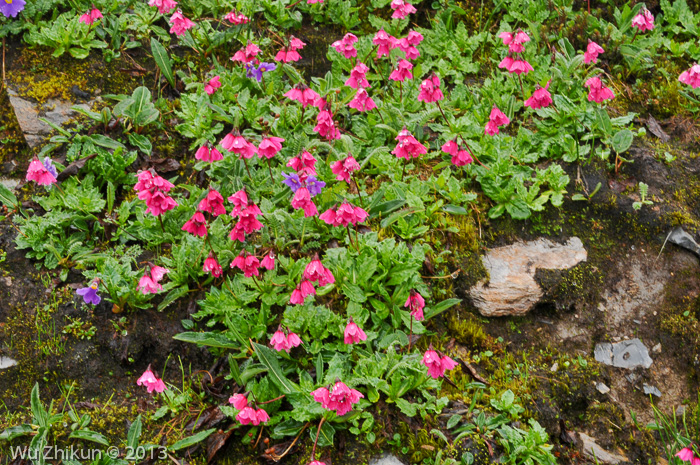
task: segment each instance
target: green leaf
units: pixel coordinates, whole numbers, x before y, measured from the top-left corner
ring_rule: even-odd
[[[271,379],[285,394],[287,394],[299,391],[294,384],[286,378],[281,369],[276,354],[272,350],[267,347],[254,342],[252,342],[253,348],[260,361],[268,370]]]
[[[159,41],[154,38],[151,38],[151,49],[156,63],[164,76],[172,88],[175,88],[175,81],[172,69],[171,61],[165,48]]]
[[[31,408],[34,419],[39,427],[44,427],[48,425],[48,414],[40,400],[39,393],[39,386],[36,382],[31,392]]]
[[[446,425],[448,429],[452,429],[453,428],[462,420],[462,416],[457,414],[453,414],[448,420]]]
[[[152,151],[152,145],[149,139],[145,136],[141,134],[136,134],[132,133],[128,135],[130,143],[140,149],[144,154],[149,155]]]
[[[343,283],[342,288],[343,293],[353,302],[362,303],[366,301],[366,296],[363,290],[358,286],[352,283],[345,282],[347,283]]]
[[[188,286],[186,285],[181,286],[170,291],[159,305],[158,307],[158,311],[162,311],[164,309],[176,300],[181,297],[187,294],[189,290]]]
[[[458,304],[461,302],[461,299],[455,298],[449,298],[451,299],[446,299],[429,308],[425,312],[425,319],[429,319]]]
[[[183,439],[168,447],[169,451],[176,451],[187,448],[202,441],[216,431],[216,428],[211,428],[198,433]]]
[[[235,349],[240,348],[240,344],[231,340],[225,336],[221,334],[209,332],[183,332],[173,336],[173,339],[196,344],[204,346]]]
[[[108,181],[107,186],[107,213],[110,215],[113,209],[115,198],[115,189],[114,184],[110,181]]]
[[[18,205],[18,201],[16,197],[11,190],[4,185],[5,184],[0,184],[0,201],[9,209],[13,209]]]
[[[613,148],[618,154],[623,153],[629,149],[632,143],[634,136],[631,130],[626,129],[622,129],[613,136],[612,143]]]
[[[34,432],[34,429],[29,425],[21,425],[8,428],[1,433],[0,434],[0,440],[4,440],[11,441],[14,439]]]
[[[310,428],[310,434],[312,441],[315,440],[317,432],[318,430],[318,440],[317,447],[329,447],[333,445],[333,443],[335,432],[335,428],[325,421],[321,427],[320,431],[316,428]]]
[[[82,440],[94,442],[106,446],[110,446],[109,440],[103,435],[99,433],[93,431],[87,430],[77,430],[72,432],[69,436],[69,438]]]
[[[444,212],[453,214],[462,215],[467,215],[468,211],[463,207],[451,204],[446,204],[442,209]]]
[[[127,447],[135,450],[139,443],[139,439],[141,435],[142,429],[141,415],[138,415],[134,421],[129,429],[127,436]]]

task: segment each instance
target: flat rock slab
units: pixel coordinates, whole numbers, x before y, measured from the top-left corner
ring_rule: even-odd
[[[628,462],[628,458],[623,455],[609,452],[607,451],[597,444],[593,438],[583,433],[578,433],[580,439],[582,443],[583,454],[589,459],[597,462],[594,463],[616,465],[622,463]]]
[[[18,363],[13,359],[9,357],[4,356],[0,356],[0,370],[6,369],[14,366]]]
[[[543,296],[543,291],[534,279],[536,269],[568,269],[587,259],[587,252],[579,238],[573,237],[565,244],[558,244],[546,239],[527,242],[518,242],[508,246],[491,249],[482,257],[482,261],[491,279],[481,281],[469,291],[474,304],[483,316],[499,316],[522,315],[528,312]]]
[[[595,346],[594,355],[596,361],[611,366],[630,369],[641,367],[648,368],[652,365],[653,361],[649,355],[649,352],[645,345],[639,339],[635,338],[617,343],[600,343]]]
[[[391,454],[384,454],[373,458],[369,460],[369,465],[404,465],[404,463],[400,461],[397,457]]]

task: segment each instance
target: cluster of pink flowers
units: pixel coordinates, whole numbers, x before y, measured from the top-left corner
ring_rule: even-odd
[[[245,242],[245,235],[262,229],[263,225],[257,218],[262,213],[257,205],[249,201],[246,191],[242,189],[231,195],[228,199],[234,206],[231,212],[231,216],[239,219],[231,231],[229,236],[231,240],[237,240],[241,242]]]
[[[233,10],[223,17],[234,25],[239,25],[246,24],[250,21],[249,18],[242,13],[235,11],[237,10]]]
[[[492,108],[488,121],[485,128],[485,134],[492,135],[499,134],[499,127],[505,126],[509,124],[510,122],[509,118],[495,105]]]
[[[390,80],[398,81],[402,82],[408,79],[414,78],[411,72],[413,66],[410,62],[405,59],[400,59],[397,64],[397,66],[391,73],[389,77]]]
[[[457,366],[457,362],[446,356],[442,356],[430,346],[429,350],[425,352],[421,363],[428,368],[428,373],[432,378],[437,379],[443,376],[446,370],[451,370]]]
[[[285,139],[278,137],[273,136],[269,136],[262,139],[257,149],[258,157],[261,158],[272,159],[282,148],[282,143]]]
[[[440,87],[441,84],[440,79],[435,73],[432,76],[422,82],[420,87],[420,91],[418,96],[418,100],[426,103],[430,103],[439,101],[443,99],[444,97]]]
[[[411,290],[409,296],[406,301],[404,306],[410,310],[410,315],[418,321],[422,321],[424,319],[424,315],[423,311],[425,306],[425,301],[421,294],[415,290]]]
[[[34,158],[30,163],[26,175],[26,181],[33,181],[41,185],[50,185],[57,182],[55,169],[49,158],[47,158],[48,162],[42,163],[38,158]]]
[[[203,271],[211,273],[213,277],[217,278],[223,275],[223,270],[221,266],[215,256],[210,252],[209,256],[204,260]]]
[[[195,154],[195,159],[212,163],[210,162],[218,161],[223,159],[223,155],[214,147],[209,142],[199,148]]]
[[[549,80],[544,88],[539,88],[533,93],[531,97],[527,99],[524,103],[525,107],[530,107],[533,109],[545,108],[552,104],[552,98],[550,92],[548,91],[551,80]]]
[[[508,53],[504,59],[499,63],[498,67],[506,69],[510,74],[526,74],[530,71],[534,70],[528,62],[522,58],[522,53],[524,50],[524,43],[530,41],[529,36],[522,30],[515,32],[503,32],[498,35],[503,40],[503,44],[508,46]]]
[[[150,0],[148,4],[150,6],[157,7],[161,14],[169,14],[171,10],[177,6],[177,2],[173,0]]]
[[[88,25],[92,25],[94,22],[103,17],[102,12],[98,9],[93,7],[91,10],[85,13],[79,17],[79,22],[81,22]]]
[[[248,63],[256,61],[256,56],[261,52],[260,48],[255,44],[249,42],[245,47],[239,50],[232,56],[230,60],[234,62]]]
[[[234,408],[240,411],[236,416],[236,418],[241,425],[246,425],[251,424],[255,426],[259,425],[261,423],[266,423],[270,418],[267,412],[263,409],[254,409],[248,405],[248,401],[246,396],[242,394],[235,394],[229,398],[229,403],[233,405]]]
[[[686,84],[691,86],[694,89],[700,87],[700,65],[696,63],[689,69],[681,73],[679,77],[679,81]]]
[[[357,110],[361,112],[370,111],[378,107],[377,106],[366,90],[363,88],[359,88],[355,96],[348,105],[348,106]]]
[[[146,212],[157,216],[178,206],[177,202],[168,195],[167,195],[174,185],[160,176],[156,175],[152,169],[148,171],[140,171],[137,176],[138,180],[134,187],[138,194],[138,198],[145,201],[148,208]]]
[[[691,445],[682,449],[674,455],[684,462],[690,462],[691,465],[700,465],[700,457],[695,456],[694,450]]]
[[[597,59],[600,54],[604,53],[604,49],[595,42],[589,40],[587,47],[586,52],[584,52],[584,63],[588,64],[591,63],[597,63]]]
[[[409,3],[404,0],[392,0],[390,6],[393,11],[392,18],[397,19],[402,19],[406,18],[409,14],[413,14],[417,11],[415,7],[410,3]]]
[[[407,160],[418,157],[423,154],[427,153],[427,148],[422,144],[404,127],[398,134],[395,140],[398,140],[396,147],[391,153],[395,154],[399,158],[404,158]]]
[[[292,293],[290,297],[290,303],[296,305],[303,304],[305,299],[308,295],[315,295],[316,293],[312,282],[317,282],[319,287],[323,287],[336,281],[330,269],[324,267],[317,254],[315,254],[311,262],[305,268],[302,280]]]
[[[221,147],[230,152],[238,154],[241,159],[248,159],[253,157],[257,152],[257,147],[252,143],[248,141],[236,130],[233,132],[227,134],[220,143]]]
[[[451,140],[442,145],[441,150],[446,153],[451,155],[451,162],[456,166],[465,166],[472,163],[473,159],[471,155],[467,150],[461,149],[455,140]]]
[[[209,213],[214,216],[225,214],[226,212],[223,202],[223,198],[219,192],[210,188],[207,194],[200,202],[196,211],[193,215],[191,219],[186,222],[181,229],[196,236],[203,237],[207,237],[207,222],[203,212]]]
[[[216,91],[218,89],[221,87],[220,76],[217,75],[210,79],[206,85],[205,83],[205,92],[209,95],[213,95]]]
[[[368,217],[368,213],[363,208],[355,206],[345,200],[341,205],[330,208],[318,217],[326,223],[335,227],[348,227],[349,224],[356,225],[365,221]]]
[[[345,159],[335,161],[331,166],[332,173],[336,176],[336,180],[340,180],[349,183],[352,173],[360,169],[360,166],[357,162],[352,155],[348,155]]]
[[[283,351],[290,352],[291,349],[299,346],[302,342],[300,338],[296,333],[290,332],[287,335],[283,330],[282,332],[281,325],[274,334],[270,341],[270,345],[277,351]]]
[[[259,276],[259,272],[260,262],[257,257],[253,255],[248,253],[246,250],[242,250],[240,254],[231,262],[230,267],[232,268],[236,267],[243,271],[245,277]]]
[[[654,29],[654,17],[646,8],[642,8],[644,9],[634,17],[632,21],[632,27],[637,28],[639,32],[650,31]]]
[[[367,340],[367,337],[365,333],[350,317],[350,319],[344,331],[344,344],[352,344]]]
[[[179,9],[171,16],[170,21],[171,25],[170,32],[175,34],[179,36],[183,35],[186,31],[194,27],[194,23],[189,19],[185,17],[180,9]]]
[[[321,110],[317,116],[317,124],[313,130],[328,140],[340,139],[341,135],[333,120],[333,115],[328,108],[327,104],[321,108]]]
[[[593,101],[597,103],[601,103],[607,100],[614,98],[614,94],[608,87],[604,86],[600,78],[596,76],[588,79],[583,85],[589,89],[588,100]]]
[[[363,88],[369,87],[370,84],[366,78],[367,72],[369,71],[369,67],[362,62],[358,62],[351,71],[350,76],[345,82],[345,85],[354,89]]]
[[[340,381],[337,381],[330,390],[326,387],[322,387],[311,392],[314,399],[322,405],[324,409],[335,411],[338,416],[344,415],[352,410],[352,405],[358,403],[360,399],[365,397],[359,391],[350,388]]]
[[[302,104],[302,107],[305,108],[309,106],[314,106],[317,101],[321,100],[320,95],[302,83],[296,85],[286,93],[285,92],[284,96],[292,100],[297,101]]]
[[[291,35],[290,39],[289,44],[281,49],[276,55],[274,59],[276,61],[280,61],[286,63],[299,61],[301,57],[298,51],[304,48],[306,43],[295,37]]]
[[[286,166],[290,167],[296,171],[298,176],[299,176],[300,182],[304,182],[310,176],[316,175],[315,165],[317,161],[315,157],[310,153],[305,150],[298,155],[289,160]]]
[[[150,364],[147,369],[137,381],[137,385],[146,387],[148,393],[152,393],[154,390],[158,393],[162,393],[166,388],[166,387],[162,379],[157,378],[151,370]]]
[[[169,270],[163,267],[157,266],[151,266],[150,271],[146,271],[139,281],[138,289],[145,295],[149,293],[154,294],[161,291],[162,287],[159,283],[168,272],[169,274]]]
[[[339,40],[332,43],[331,45],[337,52],[341,54],[347,59],[352,58],[357,56],[357,51],[354,45],[358,40],[357,36],[351,33],[347,33],[343,38]]]

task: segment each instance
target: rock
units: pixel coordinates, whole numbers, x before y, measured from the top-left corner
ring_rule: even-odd
[[[17,365],[17,362],[13,359],[9,357],[4,356],[0,356],[0,370],[6,369]]]
[[[528,242],[518,242],[508,246],[491,249],[482,258],[483,264],[489,274],[490,279],[481,281],[469,291],[473,302],[483,316],[524,315],[543,297],[543,291],[534,279],[536,269],[568,269],[587,259],[587,252],[579,238],[573,237],[565,244],[558,244],[545,239]]]
[[[550,369],[551,372],[556,372],[558,370],[559,366],[557,362],[555,362]]]
[[[588,459],[592,460],[596,463],[614,465],[629,461],[624,455],[612,453],[607,451],[597,444],[593,438],[583,433],[577,433],[582,443],[582,449],[583,453]]]
[[[46,112],[44,118],[57,126],[61,126],[62,124],[75,117],[78,113],[71,108],[74,106],[80,107],[86,110],[90,110],[90,106],[86,104],[82,104],[74,105],[73,103],[54,99],[52,99],[47,102],[47,107],[53,107],[53,109]]]
[[[13,191],[19,184],[19,180],[13,179],[0,179],[0,184],[4,185],[7,188],[11,191]]]
[[[688,233],[680,227],[676,227],[668,234],[667,241],[680,246],[694,253],[700,257],[700,247],[693,237],[693,236]]]
[[[655,353],[661,353],[662,349],[662,347],[661,343],[657,343],[653,348],[652,346],[652,352]]]
[[[607,394],[609,391],[610,393],[610,388],[608,386],[601,382],[600,382],[596,384],[596,389],[602,394]]]
[[[28,144],[33,148],[39,145],[43,138],[50,133],[51,127],[45,123],[39,120],[39,113],[34,104],[21,98],[15,93],[10,90],[8,90],[11,105],[14,109],[17,120]]]
[[[650,115],[647,119],[646,123],[647,127],[650,131],[653,134],[657,137],[663,142],[669,142],[670,136],[663,131],[658,122],[654,117]]]
[[[384,454],[373,458],[369,460],[369,465],[405,465],[397,457],[391,454]]]
[[[661,391],[656,387],[645,383],[643,385],[643,390],[644,394],[649,395],[653,395],[657,397],[661,397],[662,395]]]
[[[638,338],[628,340],[619,342],[614,344],[608,343],[602,343],[596,344],[594,353],[596,361],[616,367],[631,369],[639,367],[649,368],[653,362],[646,347]]]
[[[9,174],[13,172],[16,169],[17,165],[15,161],[11,160],[4,163],[3,162],[2,169],[2,173],[5,174]]]

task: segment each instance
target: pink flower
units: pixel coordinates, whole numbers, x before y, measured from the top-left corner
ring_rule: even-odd
[[[351,411],[353,404],[359,402],[359,399],[365,397],[358,390],[351,389],[339,380],[333,387],[331,391],[324,387],[311,392],[311,394],[317,402],[321,403],[322,407],[328,410],[335,410],[339,417]]]
[[[246,407],[248,406],[247,396],[240,394],[235,394],[229,398],[229,403],[233,405],[234,408],[238,410],[242,410]]]
[[[200,202],[198,206],[198,210],[211,213],[214,217],[226,213],[226,210],[223,204],[223,198],[219,192],[215,190],[210,188],[207,194]]]
[[[355,67],[351,70],[350,77],[346,80],[345,85],[356,89],[360,87],[369,87],[369,83],[366,78],[366,75],[369,70],[368,66],[361,62],[358,62]]]
[[[363,330],[355,323],[353,322],[352,317],[346,327],[344,331],[344,344],[351,344],[367,340],[367,337]]]
[[[427,79],[422,82],[420,88],[420,92],[418,96],[418,100],[428,103],[434,102],[442,100],[444,96],[440,88],[440,80],[438,76],[433,74],[430,78]]]
[[[632,23],[632,27],[637,28],[639,32],[650,31],[654,29],[654,17],[645,7],[643,11],[638,14],[633,18]]]
[[[376,33],[373,39],[373,44],[378,46],[377,55],[377,59],[383,56],[387,56],[390,54],[390,50],[396,47],[397,39],[384,31],[384,29],[382,29]]]
[[[257,149],[253,144],[249,142],[236,131],[235,133],[230,133],[226,135],[220,144],[227,151],[238,154],[241,158],[248,159],[253,157],[257,151]]]
[[[150,0],[148,4],[150,6],[158,7],[158,11],[162,14],[168,14],[171,10],[177,6],[177,2],[172,0]]]
[[[232,268],[237,267],[243,271],[245,277],[259,276],[259,272],[258,269],[260,265],[259,260],[253,255],[248,254],[245,250],[236,257],[233,261],[230,266]]]
[[[252,424],[257,426],[259,423],[257,416],[257,412],[253,408],[246,406],[234,417],[238,420],[241,425],[245,425]]]
[[[36,157],[30,164],[27,171],[26,176],[26,181],[34,181],[41,185],[50,185],[57,182],[56,177],[52,173],[48,171],[45,165],[39,160]]]
[[[261,263],[262,267],[268,270],[273,270],[275,267],[275,256],[274,252],[271,251],[266,254]]]
[[[359,207],[356,207],[346,201],[345,201],[339,206],[333,207],[322,214],[319,218],[328,224],[336,227],[341,226],[346,227],[350,224],[355,225],[364,221],[368,217],[368,213],[363,209]]]
[[[271,136],[263,139],[259,145],[257,150],[259,159],[263,157],[269,159],[275,156],[282,148],[281,143],[285,141],[285,139],[278,137]]]
[[[316,253],[311,262],[306,267],[303,275],[304,279],[313,282],[318,281],[319,286],[323,287],[336,281],[330,269],[324,267],[317,254]]]
[[[241,13],[237,12],[234,10],[224,16],[224,18],[234,25],[240,25],[248,23],[250,21],[248,17]]]
[[[676,457],[683,461],[692,462],[694,455],[693,449],[689,447],[685,447],[675,454]]]
[[[342,54],[347,59],[357,56],[357,51],[354,45],[359,39],[352,33],[347,33],[342,39],[334,42],[331,45],[337,52]]]
[[[266,423],[270,418],[267,412],[263,409],[258,409],[256,412],[257,424],[262,423]]]
[[[151,370],[150,365],[147,369],[137,381],[137,385],[146,387],[148,393],[152,393],[154,390],[159,393],[162,393],[166,387],[162,379],[158,379]]]
[[[522,53],[524,49],[523,43],[530,41],[529,36],[523,31],[519,31],[515,33],[509,32],[503,32],[498,35],[503,41],[504,45],[509,46],[509,53]]]
[[[275,57],[275,61],[281,61],[285,63],[299,61],[301,57],[297,50],[301,50],[306,44],[298,38],[291,36],[288,46],[283,48],[279,51]]]
[[[372,98],[370,97],[365,89],[360,88],[353,99],[348,105],[348,106],[357,110],[361,112],[370,111],[376,108],[376,105]]]
[[[234,207],[230,215],[235,217],[239,215],[243,209],[248,208],[248,198],[246,193],[243,188],[232,195],[228,199],[234,206]]]
[[[163,267],[157,266],[152,266],[149,273],[145,273],[139,281],[138,289],[145,295],[149,293],[154,294],[162,290],[162,286],[158,283],[161,281],[165,274],[169,273],[169,270]]]
[[[231,56],[231,61],[245,63],[252,62],[261,51],[258,46],[252,43],[248,43],[244,48],[236,52],[232,58]]]
[[[294,194],[291,204],[294,209],[303,209],[305,217],[309,217],[317,215],[318,211],[316,206],[311,199],[310,193],[306,187],[300,187]]]
[[[198,211],[192,216],[192,218],[185,223],[181,229],[192,234],[196,236],[203,237],[207,237],[207,232],[206,221],[203,214]]]
[[[331,165],[331,170],[336,176],[336,180],[340,180],[345,181],[349,183],[352,173],[360,169],[360,166],[354,158],[350,155],[343,160],[339,160],[335,162]]]
[[[195,158],[202,161],[211,162],[222,160],[223,158],[222,154],[214,147],[213,147],[208,143],[199,148],[195,154]]]
[[[315,166],[317,160],[308,151],[304,150],[302,153],[297,156],[290,159],[286,166],[290,167],[296,171],[302,176],[307,177],[305,176],[316,175],[316,171]]]
[[[525,107],[530,107],[533,109],[545,108],[552,104],[552,99],[551,95],[548,90],[551,80],[549,80],[544,88],[540,88],[535,91],[530,98],[527,99],[524,103]]]
[[[270,340],[270,344],[275,350],[280,351],[289,351],[289,348],[286,335],[281,329],[278,329]]]
[[[422,321],[424,318],[423,310],[425,306],[425,302],[421,294],[414,290],[411,290],[409,296],[406,301],[404,306],[409,308],[411,315],[418,321]]]
[[[526,74],[530,71],[534,70],[530,64],[527,61],[518,59],[516,60],[509,56],[506,56],[498,66],[499,68],[503,68],[508,69],[509,73],[518,75],[522,74]]]
[[[205,92],[209,95],[213,95],[216,91],[217,89],[221,87],[220,77],[218,75],[211,78],[205,86]]]
[[[304,304],[305,298],[309,295],[316,295],[315,289],[311,281],[305,278],[300,282],[292,293],[290,297],[290,303],[297,305]]]
[[[324,2],[324,0],[307,0],[307,4],[316,4],[318,3],[323,4]]]
[[[442,151],[451,155],[451,161],[454,165],[459,166],[465,166],[473,162],[472,156],[468,151],[464,150],[460,150],[458,144],[453,140],[452,140],[445,143],[441,148]]]
[[[170,21],[171,25],[170,32],[175,34],[179,36],[183,35],[187,30],[191,29],[194,25],[194,23],[183,15],[181,10],[178,9],[171,17],[169,21]]]
[[[404,0],[392,0],[390,5],[393,10],[392,18],[397,19],[403,19],[410,14],[412,14],[417,11],[412,4],[408,3]]]
[[[84,14],[80,16],[79,21],[83,23],[88,25],[92,25],[96,20],[102,18],[103,16],[99,9],[93,8],[93,9]]]
[[[297,101],[301,103],[303,108],[314,105],[314,104],[320,97],[317,93],[304,84],[298,84],[283,95],[292,100]]]
[[[694,89],[700,87],[700,65],[696,63],[690,69],[685,71],[681,73],[679,77],[679,81],[686,84],[691,86]]]
[[[412,79],[413,76],[411,72],[413,65],[405,59],[400,59],[397,65],[397,68],[393,70],[389,77],[390,80],[398,81],[402,82],[407,79]]]
[[[395,140],[398,141],[397,145],[391,153],[395,154],[399,158],[404,158],[406,159],[415,158],[423,154],[427,153],[427,148],[415,139],[413,135],[404,127],[398,134]]]
[[[203,266],[203,272],[211,272],[212,276],[216,278],[222,276],[223,270],[221,266],[218,262],[216,258],[210,253],[208,257],[205,260]]]
[[[450,370],[456,367],[457,363],[446,355],[441,358],[437,352],[429,348],[425,353],[421,363],[425,365],[428,369],[428,374],[435,379],[444,376],[445,371]]]
[[[423,39],[423,35],[415,31],[410,31],[407,36],[407,37],[397,40],[395,46],[405,53],[407,59],[412,60],[417,58],[421,55],[416,46],[420,44]]]
[[[499,127],[508,125],[510,121],[506,115],[502,112],[494,105],[491,112],[489,117],[489,121],[486,125],[485,133],[489,135],[494,135],[499,133]]]
[[[152,194],[146,202],[148,208],[147,208],[146,212],[158,216],[165,212],[174,208],[178,205],[176,201],[169,196],[160,191],[156,191],[156,192]]]
[[[320,111],[317,117],[317,124],[314,128],[314,131],[319,133],[320,136],[324,137],[328,140],[339,139],[341,138],[340,132],[334,123],[332,114],[326,109]]]
[[[586,52],[584,52],[584,63],[588,64],[589,63],[596,63],[598,55],[604,52],[604,49],[595,42],[589,40],[587,47]]]
[[[603,85],[599,77],[592,77],[587,80],[584,85],[586,87],[589,89],[588,100],[593,101],[597,103],[601,103],[606,100],[613,99],[614,95],[612,91],[607,87]]]
[[[320,461],[315,460],[311,462],[310,461],[309,465],[326,465],[325,463]]]

